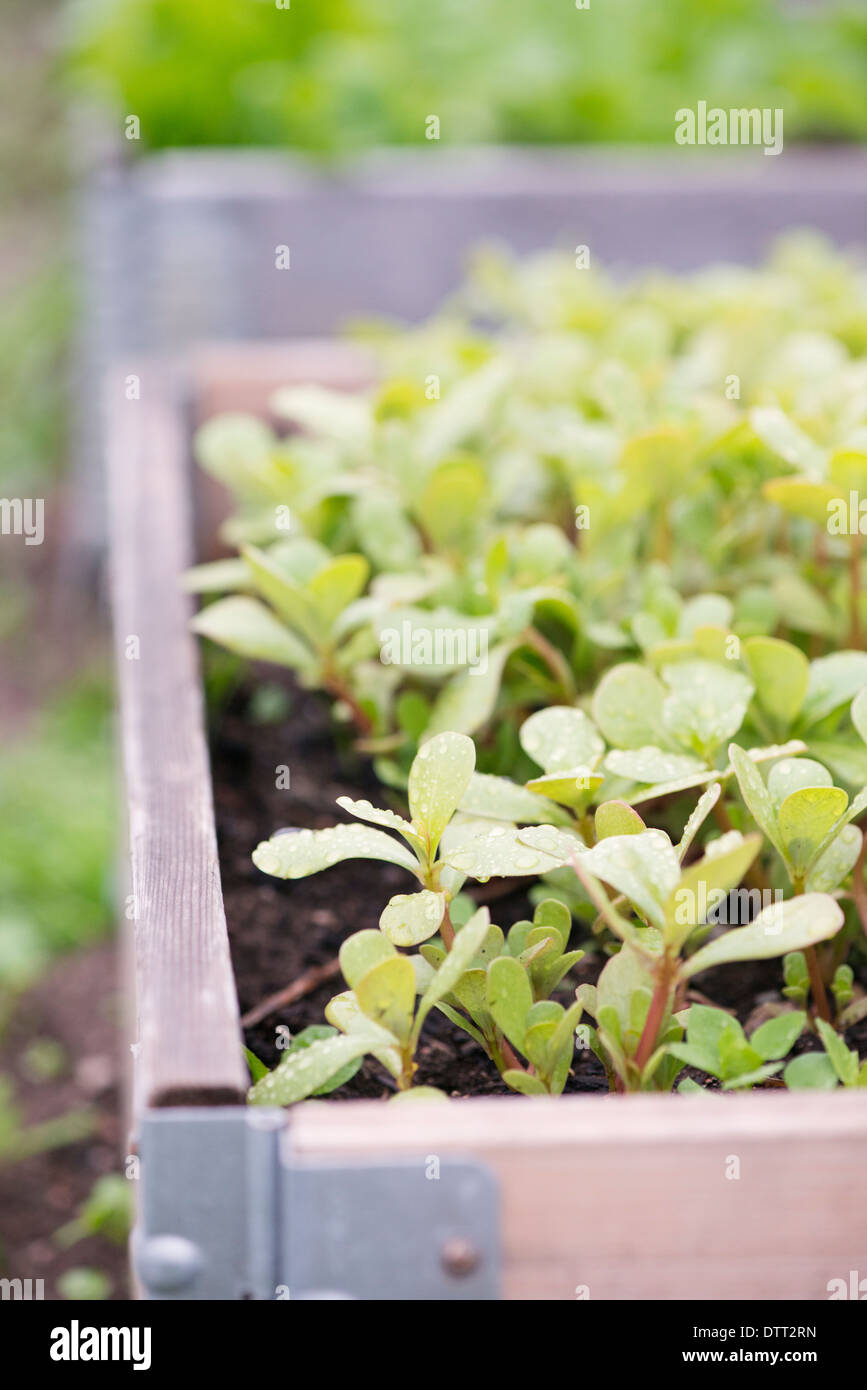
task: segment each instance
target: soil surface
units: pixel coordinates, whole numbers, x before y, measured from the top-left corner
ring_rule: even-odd
[[[379,784],[367,762],[336,742],[329,707],[320,696],[297,689],[287,678],[292,713],[276,724],[256,724],[250,716],[250,687],[237,690],[212,721],[211,748],[216,818],[225,904],[242,1016],[313,968],[333,962],[345,937],[363,928],[377,928],[380,912],[391,895],[412,890],[409,876],[397,866],[355,859],[300,881],[284,882],[263,875],[252,863],[251,850],[280,827],[320,828],[351,819],[334,802],[343,795],[401,808],[394,795]],[[451,1095],[513,1095],[474,1041],[434,1010],[426,1024],[417,1056],[416,1083],[436,1086]],[[717,1005],[735,1012],[742,1023],[761,1017],[755,1011],[780,996],[781,966],[773,960],[711,970],[699,978],[696,986]],[[324,1005],[345,985],[337,973],[288,1006],[281,1006],[244,1030],[248,1047],[270,1067],[279,1062],[286,1027],[292,1036],[308,1025],[324,1023]],[[492,920],[504,928],[533,914],[526,892],[532,881],[516,880],[464,886],[477,902],[489,905]],[[385,1096],[395,1083],[375,1060],[367,1058],[355,1078],[334,1093],[334,1100]],[[593,1054],[577,1052],[567,1092],[607,1092],[603,1067]],[[606,958],[589,950],[554,996],[568,1005],[578,984],[595,981]],[[867,1023],[847,1040],[867,1052]],[[587,947],[586,930],[578,926],[570,945]],[[818,1046],[814,1037],[805,1034],[795,1050]],[[707,1076],[687,1072],[706,1085]],[[273,667],[266,677],[273,684]]]
[[[3,1038],[3,1071],[15,1085],[17,1103],[28,1127],[75,1113],[90,1115],[89,1133],[82,1140],[0,1167],[0,1268],[6,1278],[43,1279],[45,1300],[61,1299],[56,1282],[65,1271],[82,1266],[99,1268],[110,1280],[110,1299],[129,1299],[127,1249],[92,1235],[65,1249],[56,1241],[56,1232],[75,1215],[99,1177],[124,1170],[124,1127],[121,1119],[119,1018],[120,996],[114,944],[106,943],[63,959],[17,1003]],[[47,1040],[57,1048],[58,1073],[42,1079],[34,1075],[31,1062],[34,1046],[44,1046]]]

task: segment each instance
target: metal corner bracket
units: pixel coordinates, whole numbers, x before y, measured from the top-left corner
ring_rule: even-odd
[[[145,1298],[158,1300],[321,1299],[488,1301],[500,1298],[500,1202],[497,1180],[485,1163],[452,1155],[422,1154],[384,1162],[319,1160],[298,1155],[293,1148],[291,1118],[282,1110],[236,1107],[192,1108],[148,1110],[140,1125],[141,1184],[138,1219],[132,1242],[133,1265]]]

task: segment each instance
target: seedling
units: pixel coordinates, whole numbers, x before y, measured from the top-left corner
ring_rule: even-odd
[[[749,1089],[775,1075],[784,1068],[782,1060],[790,1051],[806,1024],[806,1013],[799,1011],[784,1013],[764,1023],[747,1039],[741,1026],[735,1018],[719,1009],[693,1004],[688,1012],[685,1042],[669,1044],[669,1056],[718,1079],[723,1090]],[[678,1089],[682,1092],[701,1090],[701,1086],[687,1078],[680,1082]]]
[[[850,1049],[830,1025],[820,1018],[816,1025],[824,1047],[824,1052],[809,1052],[794,1059],[785,1067],[784,1078],[786,1085],[792,1090],[823,1090],[836,1089],[839,1084],[845,1087],[867,1087],[867,1061],[860,1063],[857,1051]]]

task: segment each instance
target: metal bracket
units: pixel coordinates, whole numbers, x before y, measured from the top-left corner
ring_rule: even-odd
[[[429,1154],[382,1163],[335,1163],[301,1158],[293,1152],[291,1124],[283,1110],[229,1107],[150,1111],[143,1120],[140,1143],[142,1186],[138,1225],[133,1237],[133,1262],[146,1298],[162,1300],[238,1299],[493,1300],[499,1297],[499,1192],[493,1173],[479,1161]]]

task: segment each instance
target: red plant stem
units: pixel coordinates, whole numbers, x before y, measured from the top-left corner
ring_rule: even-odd
[[[454,927],[451,921],[448,905],[446,905],[440,927],[440,933],[447,952],[451,951],[455,940],[455,932]]]
[[[635,1063],[641,1072],[654,1050],[668,1002],[671,980],[671,970],[668,961],[663,961],[660,966],[660,970],[643,1030],[635,1056]]]
[[[325,688],[332,696],[346,704],[352,714],[353,720],[359,733],[363,735],[371,735],[374,729],[373,721],[362,707],[349,688],[339,677],[332,675],[324,678],[323,683]]]
[[[830,1023],[831,1017],[827,995],[816,952],[815,946],[811,945],[806,948],[805,955],[810,981],[811,991],[816,1009],[820,1017],[825,1021]]]

